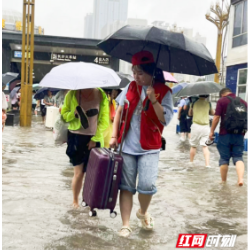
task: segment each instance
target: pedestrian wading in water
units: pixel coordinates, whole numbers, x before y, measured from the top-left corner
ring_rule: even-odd
[[[205,160],[205,166],[209,168],[210,168],[210,153],[207,145],[206,144],[207,139],[208,141],[210,128],[209,125],[209,115],[214,115],[214,111],[212,108],[211,103],[207,101],[208,95],[199,95],[199,99],[190,105],[189,114],[190,118],[192,115],[193,119],[193,123],[191,127],[191,131],[190,146],[191,144],[190,153],[190,160],[189,165],[193,165],[194,158],[196,154],[197,148],[199,145],[203,147],[202,148]]]
[[[165,85],[163,75],[161,70],[157,69],[157,78],[155,78],[153,88],[151,85],[155,67],[153,55],[147,51],[142,51],[132,56],[132,68],[135,81],[131,82],[122,92],[119,99],[119,105],[114,120],[112,137],[110,141],[110,147],[118,146],[121,142],[121,138],[123,131],[125,131],[124,140],[122,151],[123,161],[123,165],[120,189],[120,208],[123,225],[119,233],[119,236],[128,237],[132,231],[129,224],[133,203],[133,196],[137,190],[140,205],[140,209],[136,213],[137,218],[141,220],[142,228],[146,230],[153,230],[154,226],[154,220],[148,211],[149,206],[153,195],[157,192],[156,183],[158,168],[159,154],[161,146],[161,136],[164,126],[167,126],[173,115],[173,108],[170,88]],[[127,106],[125,105],[121,125],[119,130],[119,123],[121,116],[122,108],[125,98],[130,102],[126,127],[124,127],[124,121],[127,110]],[[142,111],[148,98],[150,101],[149,107],[147,111]],[[139,179],[137,187],[136,182],[137,174]]]
[[[68,137],[66,154],[69,156],[70,160],[74,167],[74,175],[72,180],[73,200],[73,207],[77,208],[79,207],[79,203],[78,199],[80,191],[82,187],[84,174],[86,171],[90,150],[95,147],[104,147],[104,142],[103,133],[109,124],[109,103],[105,93],[101,88],[95,89],[73,90],[69,91],[65,97],[64,104],[61,110],[61,114],[64,120],[69,123],[68,131]]]
[[[243,186],[244,166],[243,158],[244,144],[244,136],[246,132],[247,128],[247,103],[239,97],[238,97],[232,92],[230,88],[223,88],[220,92],[220,98],[217,104],[214,117],[209,135],[209,139],[213,141],[214,132],[218,124],[219,120],[221,120],[220,126],[219,137],[218,141],[217,146],[220,156],[219,164],[220,168],[221,178],[221,182],[222,184],[226,183],[227,179],[227,175],[230,159],[232,157],[233,163],[236,167],[237,177],[238,175],[237,185]]]

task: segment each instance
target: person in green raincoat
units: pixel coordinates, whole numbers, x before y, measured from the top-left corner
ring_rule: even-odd
[[[86,171],[90,150],[95,147],[104,147],[104,140],[103,133],[109,125],[109,101],[104,91],[99,88],[92,88],[94,89],[73,90],[69,91],[65,97],[64,104],[61,110],[61,114],[64,120],[69,123],[68,131],[68,146],[66,152],[70,159],[70,161],[74,167],[74,175],[72,180],[73,200],[73,207],[79,207],[78,198],[82,185],[84,174]]]

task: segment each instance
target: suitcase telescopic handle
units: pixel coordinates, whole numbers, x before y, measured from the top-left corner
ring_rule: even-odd
[[[116,184],[115,186],[117,178],[117,175],[113,175],[112,180],[111,190],[110,193],[108,201],[111,202],[113,201],[113,196]]]
[[[128,100],[126,98],[124,101],[124,105],[122,111],[120,121],[119,130],[120,132],[121,123],[123,115],[125,104],[127,104],[127,112],[126,112],[124,128],[122,136],[120,148],[119,155],[121,155],[122,148],[124,140],[124,135],[127,122],[127,118],[130,104]]]

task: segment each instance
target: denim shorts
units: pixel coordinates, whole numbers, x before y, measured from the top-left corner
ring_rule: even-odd
[[[217,144],[217,148],[219,152],[220,155],[219,166],[224,165],[229,165],[230,159],[232,156],[234,165],[235,165],[237,161],[243,161],[244,142],[244,137],[243,135],[235,134],[228,134],[224,135],[219,135],[218,143]]]
[[[123,159],[123,165],[121,182],[120,187],[121,190],[126,190],[134,194],[137,192],[143,194],[153,195],[157,192],[156,183],[157,178],[158,174],[158,170],[159,152],[155,153],[140,155],[133,155],[122,153]],[[136,189],[136,185],[137,173],[138,175],[138,184]]]

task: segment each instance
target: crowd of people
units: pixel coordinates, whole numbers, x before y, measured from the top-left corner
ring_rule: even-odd
[[[178,118],[180,122],[180,130],[181,134],[180,139],[183,143],[186,139],[187,134],[191,148],[190,149],[190,160],[189,165],[192,165],[193,163],[196,152],[196,150],[199,145],[202,146],[203,152],[205,159],[205,166],[210,168],[209,159],[209,151],[208,146],[205,144],[209,137],[210,128],[209,123],[209,115],[214,116],[214,111],[211,104],[207,99],[210,95],[201,95],[198,97],[191,97],[187,98],[183,97],[180,102],[179,107],[178,114]]]
[[[153,196],[157,191],[156,183],[158,174],[159,153],[162,147],[162,131],[170,122],[173,117],[173,107],[171,89],[163,83],[163,72],[157,68],[157,78],[155,72],[156,65],[152,54],[147,51],[142,51],[132,56],[132,68],[134,80],[122,90],[114,90],[110,93],[99,88],[75,90],[62,90],[54,96],[50,90],[42,100],[32,102],[35,112],[40,109],[43,120],[46,115],[46,108],[53,106],[59,107],[63,120],[68,123],[68,136],[66,153],[74,168],[74,175],[72,180],[73,200],[73,207],[78,209],[80,191],[83,185],[83,180],[87,167],[91,149],[98,147],[111,147],[120,149],[122,135],[124,134],[124,142],[121,149],[123,160],[122,174],[120,186],[120,206],[122,225],[119,235],[126,238],[131,234],[130,219],[133,203],[133,196],[137,191],[140,207],[136,213],[137,218],[141,221],[142,228],[146,230],[154,230],[154,219],[148,211]],[[207,144],[208,139],[213,140],[214,131],[221,118],[221,124],[217,147],[220,154],[220,159],[219,163],[221,174],[222,183],[226,183],[229,161],[232,156],[238,175],[238,185],[243,186],[244,164],[242,156],[244,148],[244,130],[237,133],[229,133],[224,126],[225,115],[230,101],[227,97],[236,98],[230,89],[225,88],[220,91],[220,97],[215,112],[204,94],[196,98],[182,98],[179,105],[178,118],[180,122],[181,136],[181,141],[189,140],[190,146],[190,166],[193,163],[197,147],[202,146],[206,167],[210,167],[209,158],[209,150]],[[14,109],[19,101],[17,95],[11,102]],[[214,116],[212,127],[209,126],[209,115]],[[247,108],[247,103],[240,99],[241,104]],[[148,110],[143,110],[148,100],[149,102]],[[126,98],[129,102],[130,106],[123,103]],[[127,124],[125,122],[125,116],[128,112]],[[136,181],[138,175],[138,184]]]
[[[164,84],[154,77],[155,64],[152,54],[144,50],[134,55],[132,59],[132,68],[134,79],[119,95],[115,90],[111,94],[106,94],[100,89],[94,89],[71,91],[66,95],[61,113],[65,121],[69,123],[68,145],[66,153],[74,167],[74,176],[72,181],[73,197],[73,205],[76,209],[79,205],[78,197],[83,184],[83,178],[86,171],[90,150],[95,147],[115,147],[119,149],[123,132],[125,137],[122,148],[123,166],[120,187],[120,207],[123,226],[119,232],[120,236],[127,237],[131,234],[130,219],[133,203],[133,196],[137,191],[140,207],[136,215],[141,222],[142,228],[146,230],[154,230],[154,220],[148,211],[152,197],[157,192],[156,183],[158,172],[159,153],[162,145],[162,131],[169,123],[173,116],[173,107],[171,93],[171,89]],[[206,96],[201,95],[197,98],[182,99],[179,108],[178,117],[180,121],[182,142],[188,138],[191,146],[190,153],[190,165],[192,165],[198,145],[202,146],[205,159],[205,166],[210,168],[209,157],[209,151],[206,142],[212,138],[218,117],[225,115],[226,110],[221,110],[220,105],[225,95],[225,88],[220,93],[221,98],[217,105],[216,111],[214,111]],[[243,186],[244,165],[242,156],[243,152],[244,136],[238,134],[232,135],[229,139],[221,132],[218,147],[220,155],[220,165],[222,182],[226,182],[226,175],[230,158],[232,157],[238,173],[238,185]],[[215,115],[211,130],[209,124],[209,115]],[[150,104],[147,111],[142,110],[148,99]],[[123,104],[126,98],[130,103],[130,107]],[[125,125],[125,115],[128,111],[128,119]],[[236,139],[234,144],[230,139],[233,135]],[[232,94],[228,88],[226,93]],[[124,109],[123,116],[121,117],[123,107]],[[138,176],[138,184],[136,181]]]

